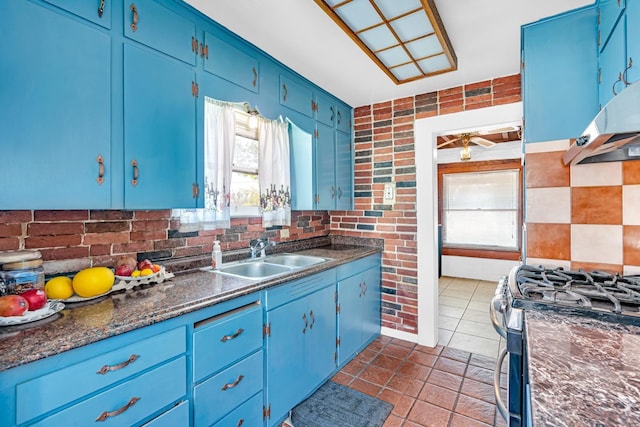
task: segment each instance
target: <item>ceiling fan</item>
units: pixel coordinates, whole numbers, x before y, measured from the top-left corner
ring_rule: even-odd
[[[462,144],[462,149],[460,153],[461,160],[470,160],[471,155],[469,147],[469,142],[486,148],[491,148],[496,145],[496,142],[490,140],[479,135],[493,135],[501,133],[506,136],[510,132],[517,131],[517,128],[511,126],[509,127],[499,128],[486,131],[466,132],[455,135],[449,135],[451,136],[444,135],[439,138],[444,141],[437,145],[438,149],[442,148],[460,141]]]

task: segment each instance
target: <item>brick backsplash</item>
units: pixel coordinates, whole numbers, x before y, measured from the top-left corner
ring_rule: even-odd
[[[276,242],[295,241],[328,235],[384,239],[382,277],[383,325],[389,328],[417,334],[417,256],[416,193],[414,120],[423,118],[521,101],[519,74],[358,107],[354,111],[354,209],[350,211],[294,211],[288,239],[281,238],[279,229],[263,230],[260,218],[233,218],[231,229],[184,233],[178,232],[178,224],[170,219],[170,210],[152,211],[77,210],[69,211],[0,211],[0,250],[39,249],[50,268],[56,271],[75,271],[91,265],[111,265],[113,258],[123,254],[162,259],[185,259],[210,254],[213,240],[220,240],[223,252],[247,248],[249,240],[256,237],[267,237]],[[395,182],[396,197],[394,205],[383,204],[384,183]]]

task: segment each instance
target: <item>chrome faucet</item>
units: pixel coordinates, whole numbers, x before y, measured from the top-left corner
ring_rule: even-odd
[[[258,252],[260,252],[260,257],[265,257],[265,250],[267,246],[275,246],[276,242],[269,242],[268,238],[261,238],[259,239],[252,239],[250,242],[251,259],[255,259]]]

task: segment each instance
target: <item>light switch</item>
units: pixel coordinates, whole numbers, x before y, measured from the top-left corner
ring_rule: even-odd
[[[395,198],[395,183],[391,182],[392,183],[385,183],[384,189],[384,193],[383,200],[384,198],[384,203],[388,204],[393,202]]]

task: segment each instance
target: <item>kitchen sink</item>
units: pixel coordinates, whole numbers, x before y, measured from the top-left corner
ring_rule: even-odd
[[[292,271],[292,268],[284,265],[270,264],[260,261],[244,262],[223,266],[215,272],[246,278],[257,279],[262,279],[274,276]]]
[[[274,264],[287,266],[297,268],[302,267],[306,267],[321,263],[327,261],[328,259],[320,257],[302,255],[294,254],[279,254],[270,256],[264,259],[264,263]]]
[[[226,275],[248,279],[265,279],[305,268],[331,260],[327,258],[294,254],[278,254],[262,258],[237,262],[232,264],[222,265],[219,270],[214,270],[209,267],[203,270]]]

